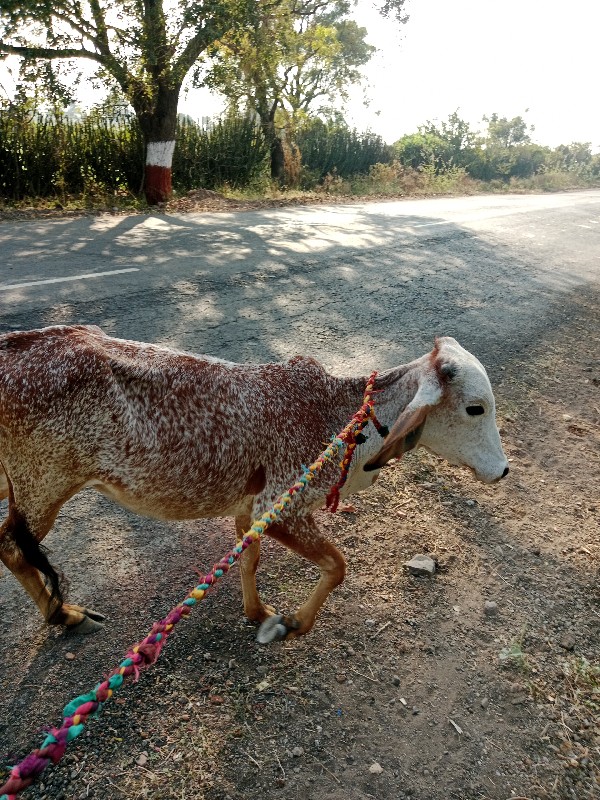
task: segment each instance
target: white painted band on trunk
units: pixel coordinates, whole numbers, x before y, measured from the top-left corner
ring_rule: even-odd
[[[169,141],[151,142],[147,144],[146,165],[170,168],[172,164],[172,159],[175,146],[175,140]]]

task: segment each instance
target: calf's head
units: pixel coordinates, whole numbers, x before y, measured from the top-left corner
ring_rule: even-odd
[[[418,365],[418,387],[415,395],[393,426],[380,452],[365,466],[366,470],[379,469],[392,458],[397,457],[419,444],[452,464],[470,467],[479,480],[488,483],[497,481],[508,473],[508,463],[503,451],[495,419],[495,402],[490,382],[484,368],[478,360],[451,337],[437,338],[434,351]]]

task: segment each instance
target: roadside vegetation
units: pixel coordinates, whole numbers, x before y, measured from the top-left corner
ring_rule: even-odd
[[[492,115],[483,134],[474,131],[456,113],[440,125],[428,123],[389,146],[377,134],[352,130],[343,121],[327,122],[318,117],[305,120],[296,133],[293,148],[283,141],[284,166],[283,180],[272,178],[272,152],[261,125],[248,115],[230,114],[201,124],[179,115],[173,166],[173,184],[175,201],[198,189],[209,190],[234,201],[319,199],[323,198],[425,196],[487,192],[534,192],[557,191],[600,185],[600,154],[593,155],[588,143],[574,143],[551,148],[533,143],[522,118],[508,120]],[[144,194],[144,139],[136,119],[124,106],[102,106],[75,118],[58,110],[41,115],[32,105],[22,104],[0,108],[0,196],[3,207],[57,207],[77,209],[146,209]]]
[[[553,149],[533,142],[533,130],[521,116],[509,119],[495,113],[483,119],[481,132],[454,113],[445,121],[426,121],[418,130],[389,144],[370,131],[358,132],[347,125],[342,110],[351,88],[363,82],[363,70],[378,49],[368,41],[368,30],[356,23],[351,0],[262,0],[253,3],[225,0],[202,4],[184,0],[176,6],[120,4],[113,0],[86,0],[71,6],[7,0],[0,11],[0,59],[18,56],[18,67],[13,67],[14,86],[0,100],[0,203],[88,208],[142,208],[183,198],[193,191],[215,191],[231,201],[318,199],[325,197],[373,197],[527,191],[554,191],[597,185],[600,180],[600,155],[593,154],[589,143],[570,143]],[[196,121],[177,113],[182,89],[207,86],[226,100],[227,111],[221,119]],[[397,27],[409,22],[404,0],[374,0],[379,13]],[[106,100],[86,113],[76,106],[80,82],[104,89]]]

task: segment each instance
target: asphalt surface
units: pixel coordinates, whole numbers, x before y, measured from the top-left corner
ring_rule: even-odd
[[[157,342],[238,361],[281,360],[299,352],[314,355],[336,372],[361,374],[412,359],[430,348],[435,334],[452,335],[495,370],[508,355],[523,354],[542,331],[575,312],[580,297],[597,297],[600,280],[600,189],[566,194],[428,199],[210,214],[111,216],[0,223],[0,330],[25,329],[59,323],[94,323],[118,337]]]

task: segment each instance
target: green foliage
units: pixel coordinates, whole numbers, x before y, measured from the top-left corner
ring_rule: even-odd
[[[133,122],[127,125],[113,125],[104,120],[91,117],[76,123],[61,115],[48,116],[26,115],[19,111],[3,110],[0,115],[0,196],[12,199],[55,196],[62,197],[66,194],[93,194],[101,188],[116,191],[127,189],[138,191],[142,175],[143,155],[143,141],[138,126]]]
[[[398,160],[385,163],[376,163],[369,168],[368,172],[351,175],[344,178],[335,172],[327,173],[316,190],[329,194],[343,196],[377,197],[384,196],[432,196],[448,194],[472,194],[478,192],[478,184],[468,177],[464,169],[452,167],[444,172],[436,173],[435,168],[426,166],[416,169],[403,166]]]
[[[437,134],[420,132],[418,133],[405,135],[393,145],[395,156],[401,164],[414,170],[424,166],[432,167],[438,174],[447,170],[452,163],[453,153],[451,146]]]
[[[487,138],[490,143],[506,148],[516,145],[530,144],[531,140],[528,130],[528,126],[524,119],[520,116],[514,117],[511,121],[504,117],[501,118],[495,113],[488,118],[484,116],[484,120],[488,125]],[[533,132],[533,126],[529,129]]]
[[[296,141],[302,155],[302,164],[308,175],[319,180],[332,172],[344,178],[359,173],[366,173],[373,164],[390,162],[393,153],[392,148],[384,143],[381,137],[370,132],[361,133],[341,125],[328,125],[318,118],[306,123],[297,133]]]
[[[249,117],[229,116],[224,119],[220,119],[204,128],[189,119],[180,119],[177,136],[177,143],[173,161],[173,181],[176,188],[186,190],[198,187],[213,188],[225,185],[235,189],[250,185],[265,172],[268,147],[260,130]]]
[[[80,121],[69,120],[64,115],[41,117],[14,109],[0,111],[0,197],[17,201],[25,197],[55,197],[62,199],[67,195],[81,195],[92,200],[99,194],[126,192],[139,193],[143,173],[144,155],[143,137],[136,119],[130,115],[119,115],[113,118],[92,114]],[[213,188],[226,183],[233,187],[248,185],[265,170],[267,148],[261,133],[249,118],[230,117],[203,128],[190,120],[180,120],[173,166],[174,186],[182,191],[197,187]]]
[[[184,0],[165,9],[162,2],[120,2],[116,0],[83,0],[71,3],[49,3],[36,0],[3,0],[0,10],[0,56],[13,54],[20,56],[25,78],[41,77],[51,62],[73,67],[83,59],[95,66],[97,77],[110,87],[117,86],[133,107],[146,141],[166,140],[174,135],[179,92],[184,78],[204,51],[223,35],[246,24],[255,4],[247,0]],[[45,77],[55,94],[65,90],[54,69]]]
[[[367,63],[376,50],[364,40],[368,32],[348,16],[352,4],[346,0],[280,0],[276,4],[256,3],[253,23],[241,31],[235,31],[220,39],[210,51],[212,62],[209,72],[203,76],[203,82],[223,93],[228,99],[231,109],[245,108],[257,116],[271,149],[271,176],[289,183],[290,159],[283,143],[284,137],[292,153],[296,131],[305,118],[324,104],[347,97],[348,87],[361,79],[360,67]]]
[[[552,169],[574,173],[580,175],[585,175],[596,176],[600,175],[600,155],[593,155],[591,151],[591,147],[590,143],[584,143],[574,142],[568,145],[559,145],[554,151],[549,160],[548,166]]]
[[[276,111],[295,122],[323,101],[347,97],[347,88],[361,79],[360,68],[370,60],[377,49],[365,41],[367,31],[348,16],[352,5],[348,0],[280,0],[276,3],[256,3],[254,18],[251,24],[220,39],[211,50],[212,64],[209,72],[202,81],[223,93],[236,108],[242,104],[259,116],[263,125],[274,121]],[[397,6],[402,7],[404,0],[399,0]]]
[[[558,174],[571,173],[581,179],[591,180],[600,176],[600,156],[594,156],[588,143],[575,143],[559,146],[555,150],[533,143],[530,134],[533,130],[521,116],[510,119],[495,114],[483,118],[488,128],[483,134],[475,131],[455,111],[447,120],[440,123],[430,121],[419,127],[419,132],[404,136],[394,144],[395,156],[403,166],[415,169],[433,168],[439,175],[455,167],[463,168],[471,178],[488,182],[499,182],[516,187],[516,182],[537,179],[537,183],[544,191],[546,186],[573,186],[576,182],[566,177],[558,178]],[[546,180],[542,176],[550,173],[554,176]]]
[[[467,166],[477,148],[481,145],[481,138],[478,133],[471,129],[468,122],[460,118],[456,110],[444,121],[439,124],[429,121],[419,127],[419,134],[432,136],[445,143],[448,165],[463,167]]]
[[[549,192],[557,192],[583,188],[590,186],[595,186],[599,185],[598,179],[578,175],[573,172],[547,170],[538,173],[528,178],[511,178],[509,182],[499,182],[501,188],[512,193]]]
[[[467,168],[470,175],[475,178],[486,181],[499,180],[507,181],[513,178],[528,178],[545,169],[551,150],[536,144],[525,144],[503,147],[497,144],[490,144],[484,148],[479,148],[472,153],[470,162]]]

